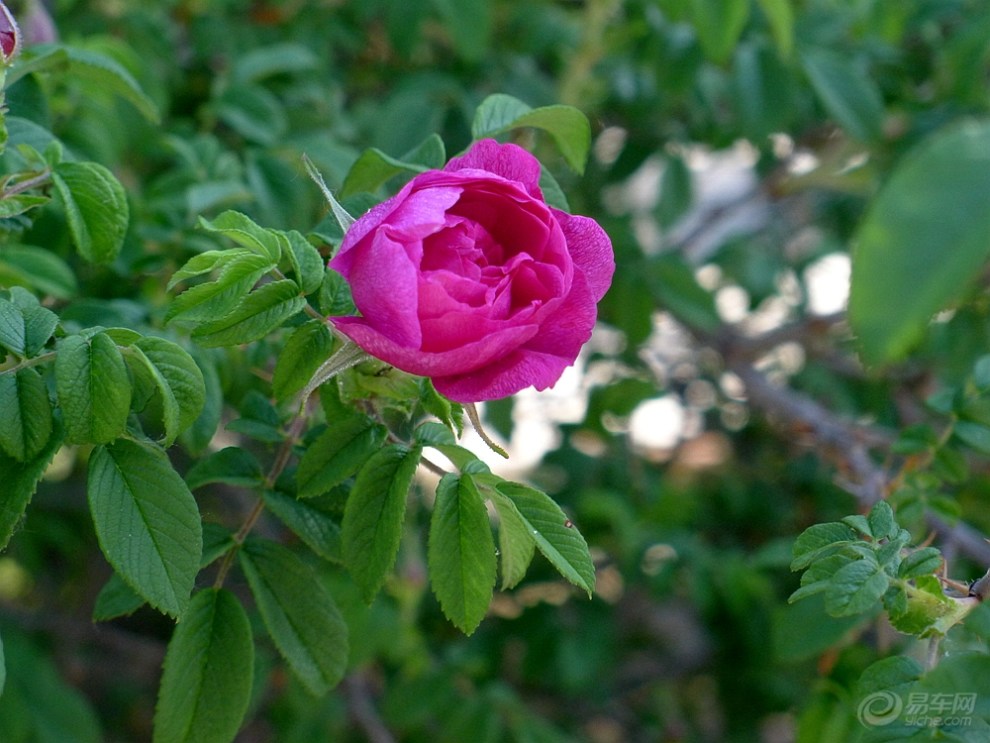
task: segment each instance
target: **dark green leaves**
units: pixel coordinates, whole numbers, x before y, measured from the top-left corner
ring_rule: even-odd
[[[348,499],[342,524],[342,541],[344,561],[361,590],[366,601],[370,603],[394,565],[400,542],[408,489],[419,463],[422,450],[393,445],[381,450],[366,461],[358,475]]]
[[[189,610],[177,625],[166,654],[154,725],[154,743],[227,743],[233,740],[248,708],[252,686],[254,650],[250,624],[242,606],[234,595],[225,590],[209,589],[198,593],[189,605]]]
[[[271,541],[248,541],[240,553],[240,563],[267,629],[280,652],[296,675],[311,693],[320,696],[336,685],[343,676],[348,658],[347,628],[332,598],[313,571],[289,550]]]
[[[990,122],[969,121],[940,131],[903,159],[872,204],[859,230],[853,260],[849,313],[851,325],[859,337],[864,358],[870,363],[882,363],[902,358],[921,337],[931,316],[958,299],[979,273],[990,254],[990,212],[986,207],[986,195],[990,190]]]
[[[191,493],[162,450],[154,445],[121,439],[111,445],[98,447],[94,451],[89,464],[88,497],[100,545],[109,562],[120,575],[152,605],[164,612],[178,617],[184,613],[199,565],[202,548],[202,532],[198,508]]]
[[[494,542],[486,508],[475,484],[471,479],[450,474],[442,478],[438,486],[429,535],[428,561],[431,584],[445,614],[452,623],[467,634],[473,633],[485,615],[492,597],[497,568]]]
[[[200,324],[192,333],[193,338],[203,346],[224,346],[248,343],[262,338],[305,307],[305,300],[295,282],[290,280],[280,280],[262,286],[244,298],[233,311],[221,318]]]
[[[0,298],[0,346],[21,357],[32,358],[39,354],[51,337],[57,326],[58,318],[53,312],[41,306],[34,296],[20,287],[15,287],[10,290],[10,299]]]
[[[0,424],[0,451],[20,462],[26,462],[34,458],[42,451],[52,432],[52,410],[46,383],[35,368],[21,368],[15,373],[7,373],[0,375]]]
[[[863,141],[875,140],[880,134],[884,113],[882,99],[870,75],[854,60],[833,51],[821,49],[808,49],[800,55],[805,71],[814,90],[828,114],[854,138]]]
[[[491,137],[519,128],[532,127],[546,131],[553,138],[569,166],[579,173],[583,172],[591,140],[590,126],[586,117],[579,110],[569,106],[559,105],[547,106],[533,109],[518,99],[502,94],[494,94],[485,99],[477,109],[472,125],[472,135],[475,140]]]
[[[125,429],[131,401],[131,386],[125,362],[116,344],[105,333],[98,333],[88,338],[77,335],[68,337],[60,342],[55,364],[56,389],[64,420],[67,440],[72,443],[108,443],[122,434]]]
[[[750,0],[690,0],[689,5],[692,20],[700,43],[705,55],[714,61],[720,63],[727,61],[732,53],[749,17],[750,7]]]
[[[129,207],[123,187],[111,172],[103,166],[92,162],[64,162],[59,164],[52,174],[54,184],[63,204],[71,236],[78,251],[87,260],[94,263],[107,263],[114,260],[122,247],[129,220]]]
[[[330,357],[333,346],[333,338],[325,321],[314,320],[298,327],[289,338],[277,359],[272,384],[276,399],[285,400],[303,389],[323,362]]]
[[[501,482],[496,487],[497,493],[505,497],[515,508],[518,515],[532,533],[536,546],[547,559],[569,582],[591,594],[595,585],[595,572],[585,540],[557,504],[545,493],[524,485],[508,482]]]
[[[301,460],[296,475],[299,497],[311,497],[325,493],[357,472],[371,455],[379,449],[387,433],[386,429],[363,416],[354,416],[338,421],[330,421],[330,427],[309,446]]]
[[[186,429],[194,423],[202,410],[205,402],[205,384],[202,372],[189,354],[176,344],[161,338],[141,337],[126,350],[136,369],[148,376],[160,399],[166,445],[171,445],[180,432]]]
[[[62,443],[61,431],[56,427],[49,438],[33,458],[26,461],[19,461],[0,451],[0,482],[2,486],[0,493],[0,552],[6,547],[30,500],[43,474]]]

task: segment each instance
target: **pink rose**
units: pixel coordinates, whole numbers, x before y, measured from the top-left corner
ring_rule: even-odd
[[[453,400],[466,403],[501,398],[532,385],[541,390],[553,385],[590,337],[597,316],[597,303],[608,289],[615,266],[610,239],[594,220],[569,214],[546,205],[539,187],[540,163],[521,147],[487,140],[476,143],[466,155],[452,159],[443,170],[418,174],[395,196],[368,211],[351,226],[330,266],[347,278],[360,316],[330,318],[336,327],[368,353],[404,371],[432,378],[437,390]]]

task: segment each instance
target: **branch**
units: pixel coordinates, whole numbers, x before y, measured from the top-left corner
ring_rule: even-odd
[[[374,706],[372,692],[366,673],[362,672],[356,672],[345,678],[341,685],[349,713],[370,743],[395,743],[396,740],[380,718]]]

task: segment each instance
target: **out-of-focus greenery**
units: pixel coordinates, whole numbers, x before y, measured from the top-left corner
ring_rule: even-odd
[[[802,579],[791,567],[795,539],[809,527],[867,513],[880,495],[890,502],[912,551],[932,536],[953,578],[964,583],[985,573],[990,419],[987,406],[990,317],[984,268],[990,243],[990,4],[984,0],[429,0],[158,2],[57,0],[49,13],[68,57],[33,71],[31,62],[53,52],[34,1],[10,4],[26,36],[24,56],[8,75],[6,173],[32,165],[19,143],[51,156],[52,133],[64,147],[63,161],[100,164],[124,185],[130,220],[119,253],[106,265],[83,260],[60,187],[34,220],[13,212],[0,223],[0,290],[24,285],[56,312],[66,332],[129,327],[189,349],[207,372],[206,392],[223,404],[183,432],[169,456],[183,476],[210,451],[236,444],[266,457],[284,436],[271,394],[275,345],[203,349],[166,322],[169,278],[193,256],[217,246],[200,222],[234,209],[266,227],[339,241],[340,232],[301,162],[305,152],[352,215],[392,192],[406,170],[347,184],[351,167],[368,147],[402,160],[436,133],[452,155],[470,144],[473,112],[491,93],[509,94],[533,107],[571,104],[592,121],[592,154],[582,175],[572,171],[550,135],[529,129],[509,135],[537,152],[575,213],[593,216],[612,237],[619,268],[601,308],[601,329],[582,360],[581,412],[556,421],[554,443],[525,478],[550,493],[587,538],[598,569],[593,599],[573,590],[539,557],[519,586],[496,594],[489,614],[469,638],[450,626],[429,590],[425,564],[429,509],[412,498],[395,574],[370,606],[345,571],[320,563],[319,579],[336,601],[351,638],[346,677],[334,691],[313,697],[265,640],[254,655],[254,688],[239,741],[843,741],[884,733],[856,719],[864,693],[894,686],[887,664],[922,691],[979,695],[970,724],[895,730],[898,739],[985,740],[990,616],[979,606],[940,645],[951,652],[925,676],[926,642],[892,629],[890,618],[907,616],[884,590],[942,570],[932,551],[873,558],[890,579],[839,583],[825,570],[819,592],[789,604]],[[100,551],[85,494],[91,445],[61,449],[0,561],[0,632],[6,677],[0,703],[0,741],[149,741],[164,652],[176,624],[148,608],[95,625],[90,620],[111,572]],[[204,519],[236,529],[252,505],[230,479],[195,491]],[[822,265],[846,265],[852,255],[851,313],[817,313],[811,283]],[[854,517],[830,540],[874,554],[901,532]],[[487,425],[509,439],[531,402],[487,404]],[[266,539],[299,543],[280,521],[266,518],[257,527]],[[685,420],[649,414],[661,398]],[[251,575],[238,573],[229,591],[246,596]],[[673,430],[669,445],[649,445],[657,430]],[[929,625],[900,622],[900,628],[921,636]],[[252,605],[248,616],[259,637],[263,621]],[[331,492],[319,507],[340,516]]]

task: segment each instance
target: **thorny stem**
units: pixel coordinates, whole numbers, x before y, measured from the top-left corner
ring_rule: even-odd
[[[293,448],[299,440],[309,416],[308,405],[293,418],[284,441],[279,449],[262,485],[262,492],[272,489],[287,465],[292,455]],[[241,526],[233,538],[234,546],[225,554],[213,586],[218,589],[222,586],[231,567],[236,554],[247,538],[265,509],[263,497],[259,495],[257,501]]]

